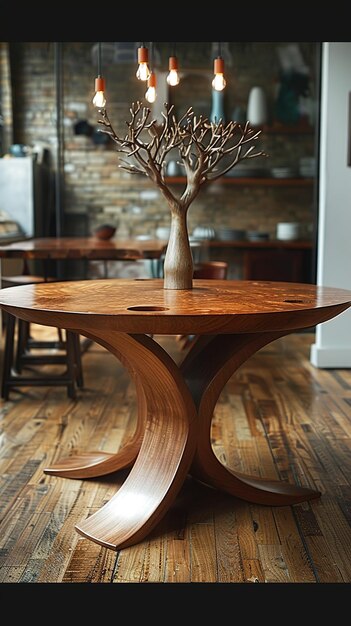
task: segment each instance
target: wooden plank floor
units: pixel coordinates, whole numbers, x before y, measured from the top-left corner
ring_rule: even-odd
[[[318,370],[309,363],[310,344],[314,341],[314,333],[302,333],[279,339],[252,357],[227,384],[216,407],[212,430],[213,448],[222,462],[238,470],[271,478],[279,478],[320,489],[323,497],[311,502],[288,507],[264,507],[246,503],[188,479],[172,509],[148,538],[138,545],[116,552],[104,548],[78,535],[73,526],[108,501],[127,473],[83,481],[43,475],[43,468],[58,458],[81,449],[117,450],[135,426],[136,411],[134,387],[127,373],[116,359],[94,343],[83,356],[85,387],[74,401],[67,398],[65,388],[28,388],[11,392],[10,401],[0,403],[0,583],[86,583],[90,582],[113,583],[344,583],[351,582],[351,369]],[[168,349],[176,360],[180,358],[179,345],[174,338],[157,336],[157,340]],[[34,327],[35,332],[48,337],[52,329]]]

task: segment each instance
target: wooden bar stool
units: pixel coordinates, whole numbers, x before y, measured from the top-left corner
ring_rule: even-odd
[[[4,317],[5,325],[5,343],[1,395],[3,399],[8,400],[11,389],[27,386],[66,386],[68,398],[76,398],[76,386],[83,387],[83,375],[81,358],[80,339],[78,334],[72,331],[65,331],[65,339],[61,329],[57,329],[58,333],[57,340],[44,341],[35,339],[31,335],[31,328],[29,322],[17,318],[7,313]],[[2,277],[2,287],[7,287],[55,281],[56,279],[26,274],[14,276]],[[26,369],[44,365],[58,365],[66,365],[64,372],[60,374],[45,374],[37,370],[34,376],[22,372]],[[38,350],[44,351],[39,355]],[[17,347],[14,346],[17,338]]]

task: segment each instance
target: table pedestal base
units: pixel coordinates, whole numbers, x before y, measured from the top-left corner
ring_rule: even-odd
[[[205,483],[245,500],[264,505],[289,505],[319,497],[320,492],[279,481],[267,480],[234,472],[220,463],[212,449],[210,435],[213,412],[224,385],[243,362],[263,346],[288,333],[288,331],[231,335],[201,336],[192,346],[179,368],[160,345],[147,335],[135,335],[99,330],[93,334],[82,329],[74,330],[101,344],[121,361],[135,381],[138,403],[138,423],[134,436],[123,449],[114,454],[99,452],[82,453],[62,460],[44,471],[49,474],[72,478],[87,478],[99,476],[132,466],[126,480],[111,500],[98,511],[76,526],[77,531],[82,535],[102,545],[115,550],[130,546],[144,539],[167,512],[181,488],[188,473]]]

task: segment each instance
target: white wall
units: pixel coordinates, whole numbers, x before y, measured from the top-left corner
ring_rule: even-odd
[[[351,42],[324,42],[322,48],[321,106],[320,153],[319,191],[319,221],[318,238],[317,285],[338,287],[351,290],[351,167],[347,165],[348,144],[351,140],[348,127],[349,107],[349,92],[351,92]],[[315,343],[311,347],[310,362],[317,367],[326,368],[351,368],[351,311],[347,310],[336,318],[317,326]]]

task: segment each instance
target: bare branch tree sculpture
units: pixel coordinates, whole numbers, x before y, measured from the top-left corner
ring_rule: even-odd
[[[130,112],[131,118],[127,125],[127,134],[123,137],[119,137],[113,128],[105,108],[100,110],[101,117],[98,121],[102,125],[101,132],[107,133],[115,143],[118,151],[122,154],[119,167],[133,174],[143,174],[149,177],[159,189],[168,203],[171,213],[171,230],[164,265],[164,287],[168,289],[192,289],[193,264],[187,229],[187,214],[189,207],[204,185],[216,180],[225,174],[241,161],[267,155],[263,152],[255,150],[260,131],[252,128],[248,122],[243,126],[233,120],[224,125],[221,120],[217,123],[213,123],[203,116],[196,116],[191,106],[177,122],[173,112],[173,105],[164,104],[163,121],[160,126],[152,117],[150,109],[137,102],[131,105]],[[167,156],[175,149],[178,153],[178,164],[183,168],[186,181],[185,189],[178,198],[166,181]]]

